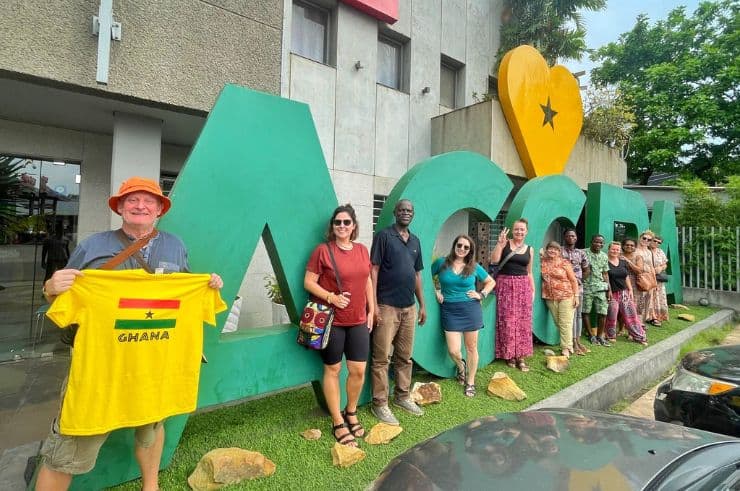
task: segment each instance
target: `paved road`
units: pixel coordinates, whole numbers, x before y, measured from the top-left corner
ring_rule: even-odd
[[[657,389],[663,382],[662,380],[650,390],[644,394],[638,399],[631,404],[628,408],[622,411],[623,414],[649,419],[654,419],[653,407],[653,403]],[[725,345],[734,344],[740,344],[740,324],[738,324],[723,341],[721,344]]]

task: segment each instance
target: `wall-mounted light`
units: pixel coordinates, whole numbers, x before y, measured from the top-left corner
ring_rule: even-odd
[[[359,60],[354,64],[354,68],[357,70],[360,70],[364,68],[365,68],[362,64],[360,60]]]
[[[431,92],[431,88],[429,86],[425,86],[421,91],[421,92],[423,95],[427,94]]]

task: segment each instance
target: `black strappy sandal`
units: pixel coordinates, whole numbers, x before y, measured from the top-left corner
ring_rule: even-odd
[[[467,364],[465,359],[462,359],[462,371],[459,366],[457,368],[456,379],[459,384],[464,385],[466,384],[467,376]]]
[[[347,424],[343,422],[339,424],[332,427],[332,433],[336,441],[342,445],[351,446],[352,443],[356,442],[356,441],[350,429]],[[348,433],[337,437],[336,431],[341,429],[345,427],[348,431]]]
[[[465,387],[464,391],[464,395],[467,397],[474,397],[476,394],[476,388],[474,384],[466,384]]]
[[[348,420],[348,416],[357,417],[357,411],[350,412],[345,408],[342,412],[343,417],[346,425],[353,436],[357,438],[363,438],[365,435],[365,431],[363,425],[359,422],[359,418],[357,423],[352,423]]]

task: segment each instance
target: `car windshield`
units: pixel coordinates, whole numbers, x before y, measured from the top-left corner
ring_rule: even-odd
[[[735,442],[723,442],[703,447],[688,453],[669,465],[646,487],[646,491],[696,491],[735,490],[740,489],[740,441]]]

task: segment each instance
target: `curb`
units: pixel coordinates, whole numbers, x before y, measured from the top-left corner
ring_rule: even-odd
[[[666,339],[585,379],[578,382],[558,393],[531,406],[526,410],[534,410],[546,408],[571,407],[594,410],[604,410],[626,397],[639,391],[646,381],[656,380],[676,364],[682,345],[702,331],[712,327],[721,326],[733,321],[734,310],[725,309]]]

